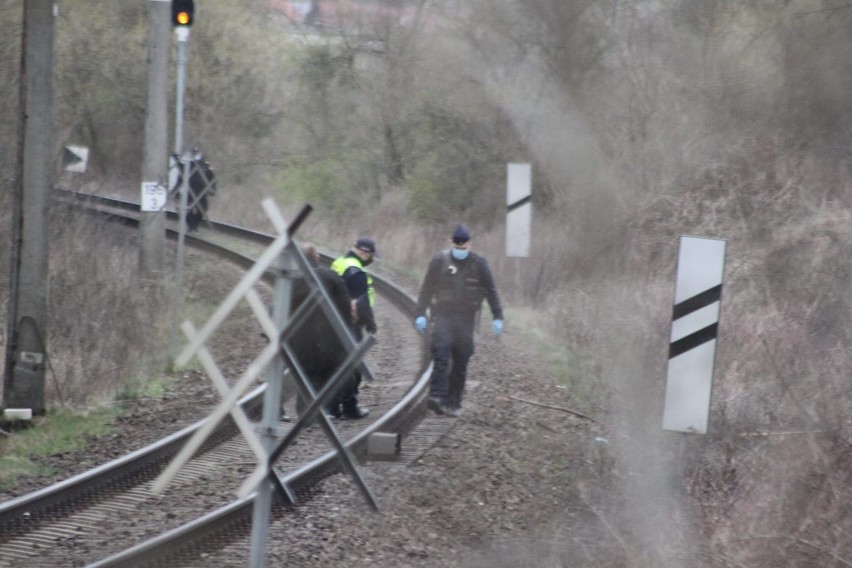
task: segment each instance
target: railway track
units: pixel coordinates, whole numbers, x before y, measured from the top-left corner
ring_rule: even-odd
[[[254,494],[237,501],[226,500],[253,467],[253,458],[229,416],[163,496],[153,497],[149,485],[202,422],[189,427],[147,447],[43,490],[0,504],[0,566],[178,566],[213,554],[226,544],[248,540]],[[364,390],[375,419],[366,426],[360,422],[338,422],[337,430],[351,452],[360,460],[367,460],[367,441],[377,432],[398,434],[403,441],[399,461],[409,462],[451,428],[453,420],[426,418],[424,401],[426,392],[423,343],[411,328],[413,298],[387,280],[374,276],[376,290],[382,300],[378,310],[381,341],[370,356],[379,363],[381,378]],[[300,434],[298,445],[291,448],[275,463],[276,471],[300,503],[309,500],[323,480],[341,471],[339,458],[317,427]],[[247,269],[253,264],[253,259],[215,241],[234,239],[263,247],[273,240],[271,236],[235,226],[215,222],[199,236],[187,236],[187,244]],[[127,201],[62,192],[57,198],[89,214],[98,215],[131,226],[138,224],[138,206]],[[240,401],[245,412],[255,420],[260,412],[264,385],[260,385]],[[278,498],[274,515],[291,504]],[[168,237],[176,239],[177,231],[168,228]]]

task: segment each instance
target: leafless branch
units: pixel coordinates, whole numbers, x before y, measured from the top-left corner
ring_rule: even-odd
[[[577,417],[602,425],[600,422],[584,414],[564,407],[549,405],[528,400],[513,396],[509,396],[510,399],[539,407],[562,411]]]

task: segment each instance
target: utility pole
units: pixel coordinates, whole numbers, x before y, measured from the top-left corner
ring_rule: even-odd
[[[13,250],[11,256],[9,313],[4,380],[3,405],[7,408],[30,408],[34,414],[43,414],[45,409],[45,373],[47,357],[47,329],[48,231],[47,222],[48,202],[54,179],[53,83],[54,19],[54,0],[28,0],[22,3],[24,9],[20,90],[23,141],[16,170],[13,228]]]
[[[165,219],[164,209],[169,188],[167,178],[167,152],[168,138],[167,115],[167,89],[170,42],[170,0],[149,0],[148,65],[148,92],[142,176],[142,194],[140,198],[142,212],[141,227],[140,268],[145,277],[160,282],[164,273]]]

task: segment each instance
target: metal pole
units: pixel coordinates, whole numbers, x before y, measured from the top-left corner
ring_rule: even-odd
[[[521,274],[521,257],[514,257],[514,284],[515,292],[516,296],[519,300],[523,298],[523,294]]]
[[[283,362],[279,353],[270,364],[267,373],[267,387],[264,400],[261,441],[268,455],[275,449],[277,440],[276,435],[280,417],[283,386]],[[253,516],[249,568],[264,568],[265,564],[273,493],[275,488],[267,477],[258,487],[253,507]],[[273,320],[279,333],[283,330],[289,319],[289,314],[295,265],[290,254],[285,250],[279,257],[275,282],[275,291],[273,307]],[[277,342],[277,336],[269,339]]]
[[[172,322],[170,334],[170,348],[174,351],[176,347],[177,330],[182,309],[182,276],[184,257],[184,244],[186,229],[187,200],[190,169],[189,164],[189,157],[183,155],[183,125],[186,57],[186,50],[190,32],[189,27],[180,26],[175,29],[178,47],[175,143],[175,153],[183,160],[183,169],[179,213],[179,235],[177,247],[176,273],[172,312]]]
[[[676,487],[681,491],[685,491],[686,464],[687,434],[688,433],[682,432],[678,441],[676,464],[676,480],[675,478]]]
[[[178,56],[176,106],[175,149],[174,150],[175,154],[180,156],[183,152],[183,122],[185,81],[186,50],[190,32],[190,28],[183,26],[179,26],[175,28],[175,33],[178,44]]]

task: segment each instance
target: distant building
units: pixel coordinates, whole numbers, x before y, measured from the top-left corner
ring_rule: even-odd
[[[418,15],[417,3],[410,0],[272,0],[266,0],[267,5],[272,9],[281,12],[293,25],[335,30],[356,29],[366,24],[382,20],[389,20],[399,25],[409,25]]]
[[[296,25],[310,25],[318,17],[319,9],[319,3],[315,0],[267,0],[267,5],[271,8],[280,12],[289,20]]]

